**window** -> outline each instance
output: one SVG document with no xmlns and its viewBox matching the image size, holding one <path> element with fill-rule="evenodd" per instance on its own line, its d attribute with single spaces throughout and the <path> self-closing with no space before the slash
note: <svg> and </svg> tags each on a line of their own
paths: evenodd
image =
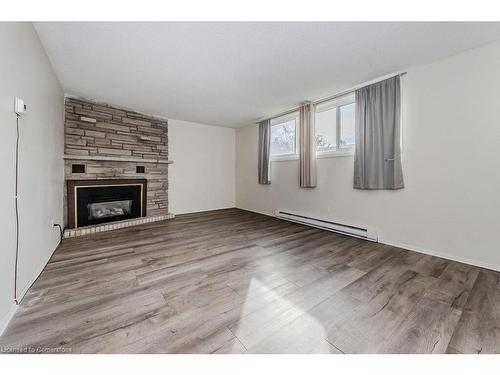
<svg viewBox="0 0 500 375">
<path fill-rule="evenodd" d="M 332 153 L 344 150 L 349 150 L 353 148 L 355 141 L 355 109 L 354 96 L 353 94 L 321 104 L 316 107 L 315 122 L 317 149 L 318 154 L 327 153 Z"/>
<path fill-rule="evenodd" d="M 346 148 L 354 146 L 355 142 L 355 102 L 350 104 L 341 106 L 340 109 L 340 148 Z"/>
<path fill-rule="evenodd" d="M 271 156 L 275 157 L 294 156 L 298 154 L 298 133 L 297 129 L 298 123 L 298 118 L 296 112 L 294 114 L 274 119 L 271 122 Z"/>
<path fill-rule="evenodd" d="M 317 105 L 315 111 L 315 127 L 317 151 L 318 155 L 322 155 L 352 153 L 355 142 L 355 98 L 354 93 L 334 100 Z M 298 158 L 299 150 L 299 115 L 297 111 L 293 113 L 280 117 L 271 120 L 271 158 L 275 160 L 286 160 Z"/>
<path fill-rule="evenodd" d="M 335 151 L 337 148 L 337 130 L 336 126 L 337 120 L 337 108 L 335 107 L 330 109 L 329 109 L 318 112 L 316 112 L 315 123 L 316 136 L 317 150 L 319 152 L 324 152 Z"/>
</svg>

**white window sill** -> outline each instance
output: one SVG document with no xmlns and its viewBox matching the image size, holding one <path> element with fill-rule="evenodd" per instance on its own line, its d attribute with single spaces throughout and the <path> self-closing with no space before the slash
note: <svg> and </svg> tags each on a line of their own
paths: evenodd
<svg viewBox="0 0 500 375">
<path fill-rule="evenodd" d="M 352 148 L 353 149 L 348 149 L 330 152 L 325 152 L 317 153 L 317 157 L 318 159 L 329 158 L 339 157 L 354 156 L 354 149 Z M 289 155 L 275 156 L 271 158 L 271 162 L 292 161 L 299 160 L 299 156 L 300 155 L 297 154 L 293 155 Z"/>
<path fill-rule="evenodd" d="M 295 160 L 299 160 L 299 155 L 297 154 L 293 154 L 291 155 L 284 155 L 271 157 L 271 162 L 290 161 Z"/>
<path fill-rule="evenodd" d="M 325 152 L 317 153 L 317 157 L 318 159 L 323 158 L 342 157 L 349 156 L 354 156 L 354 148 L 350 148 L 348 149 L 344 149 L 336 151 L 329 152 Z"/>
</svg>

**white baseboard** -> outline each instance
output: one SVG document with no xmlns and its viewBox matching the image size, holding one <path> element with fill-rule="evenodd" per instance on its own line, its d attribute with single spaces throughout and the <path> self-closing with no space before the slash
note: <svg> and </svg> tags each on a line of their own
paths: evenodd
<svg viewBox="0 0 500 375">
<path fill-rule="evenodd" d="M 62 242 L 63 241 L 58 241 L 51 253 L 49 253 L 47 258 L 41 263 L 39 268 L 32 279 L 24 287 L 21 292 L 18 293 L 18 302 L 20 303 L 28 291 L 38 278 L 43 271 L 46 266 L 55 252 L 58 248 Z"/>
<path fill-rule="evenodd" d="M 211 208 L 198 210 L 190 211 L 185 211 L 175 212 L 174 215 L 179 216 L 177 215 L 191 214 L 196 213 L 200 213 L 212 211 L 222 210 L 234 208 L 238 208 L 234 206 L 228 206 L 226 207 Z"/>
<path fill-rule="evenodd" d="M 12 303 L 8 311 L 4 316 L 0 317 L 0 336 L 3 334 L 8 325 L 18 308 L 18 305 L 13 302 Z"/>
<path fill-rule="evenodd" d="M 271 212 L 257 211 L 259 210 L 250 209 L 236 206 L 235 208 L 242 210 L 251 212 L 264 215 L 276 218 L 274 214 L 274 210 Z"/>
<path fill-rule="evenodd" d="M 466 264 L 483 268 L 495 271 L 500 272 L 500 265 L 497 265 L 485 262 L 475 259 L 466 258 L 443 252 L 426 249 L 422 248 L 418 246 L 395 242 L 390 240 L 378 238 L 378 242 L 400 248 L 424 254 L 442 258 Z M 237 208 L 248 211 L 268 216 L 275 216 L 269 213 L 241 207 L 237 207 Z"/>
<path fill-rule="evenodd" d="M 444 252 L 436 251 L 422 248 L 414 245 L 410 245 L 391 241 L 380 238 L 378 242 L 392 246 L 397 247 L 416 252 L 446 259 L 466 264 L 500 272 L 500 265 L 491 264 L 489 263 L 474 259 L 466 258 L 454 255 Z"/>
<path fill-rule="evenodd" d="M 50 259 L 61 243 L 61 241 L 59 241 L 52 252 L 48 256 L 42 264 L 38 271 L 30 281 L 27 285 L 24 286 L 23 290 L 19 293 L 18 298 L 18 302 L 20 303 L 28 291 L 41 274 Z M 7 327 L 10 321 L 13 317 L 19 306 L 13 301 L 7 314 L 0 318 L 0 337 Z"/>
</svg>

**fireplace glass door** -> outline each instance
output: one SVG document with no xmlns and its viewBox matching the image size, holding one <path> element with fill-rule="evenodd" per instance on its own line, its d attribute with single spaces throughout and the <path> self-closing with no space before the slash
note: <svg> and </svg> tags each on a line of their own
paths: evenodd
<svg viewBox="0 0 500 375">
<path fill-rule="evenodd" d="M 92 220 L 111 217 L 126 216 L 130 214 L 132 205 L 132 200 L 122 200 L 120 201 L 116 201 L 95 203 L 91 203 L 87 205 L 88 217 L 89 220 Z"/>
<path fill-rule="evenodd" d="M 142 207 L 142 194 L 141 185 L 134 185 L 103 186 L 87 186 L 77 187 L 76 200 L 76 226 L 79 227 L 135 218 L 143 216 Z"/>
</svg>

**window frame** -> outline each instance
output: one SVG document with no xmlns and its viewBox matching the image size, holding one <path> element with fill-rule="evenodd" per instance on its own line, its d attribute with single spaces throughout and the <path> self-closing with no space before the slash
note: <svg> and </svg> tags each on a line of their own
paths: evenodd
<svg viewBox="0 0 500 375">
<path fill-rule="evenodd" d="M 272 147 L 270 153 L 270 160 L 273 161 L 299 160 L 299 144 L 300 146 L 299 137 L 299 111 L 293 111 L 295 112 L 281 116 L 271 119 L 271 135 L 272 133 L 272 127 L 278 125 L 288 122 L 295 119 L 295 151 L 294 153 L 278 155 L 272 155 Z"/>
<path fill-rule="evenodd" d="M 325 158 L 345 156 L 353 156 L 355 151 L 355 145 L 344 147 L 340 147 L 342 135 L 341 116 L 341 112 L 340 108 L 343 106 L 355 103 L 355 94 L 351 93 L 338 98 L 337 98 L 315 105 L 315 114 L 335 108 L 337 108 L 336 115 L 336 148 L 332 151 L 316 151 L 317 158 Z M 272 155 L 272 151 L 271 149 L 270 161 L 273 162 L 295 160 L 299 159 L 300 134 L 299 129 L 299 111 L 294 111 L 294 112 L 271 119 L 271 126 L 279 125 L 295 119 L 295 153 L 279 155 Z"/>
<path fill-rule="evenodd" d="M 342 137 L 341 114 L 341 107 L 355 103 L 355 97 L 354 92 L 335 99 L 316 105 L 315 110 L 315 114 L 330 110 L 337 108 L 336 113 L 336 146 L 335 150 L 324 151 L 320 151 L 316 150 L 317 158 L 324 158 L 342 156 L 349 156 L 354 155 L 355 145 L 344 147 L 340 146 Z M 316 127 L 316 120 L 315 125 Z"/>
</svg>

